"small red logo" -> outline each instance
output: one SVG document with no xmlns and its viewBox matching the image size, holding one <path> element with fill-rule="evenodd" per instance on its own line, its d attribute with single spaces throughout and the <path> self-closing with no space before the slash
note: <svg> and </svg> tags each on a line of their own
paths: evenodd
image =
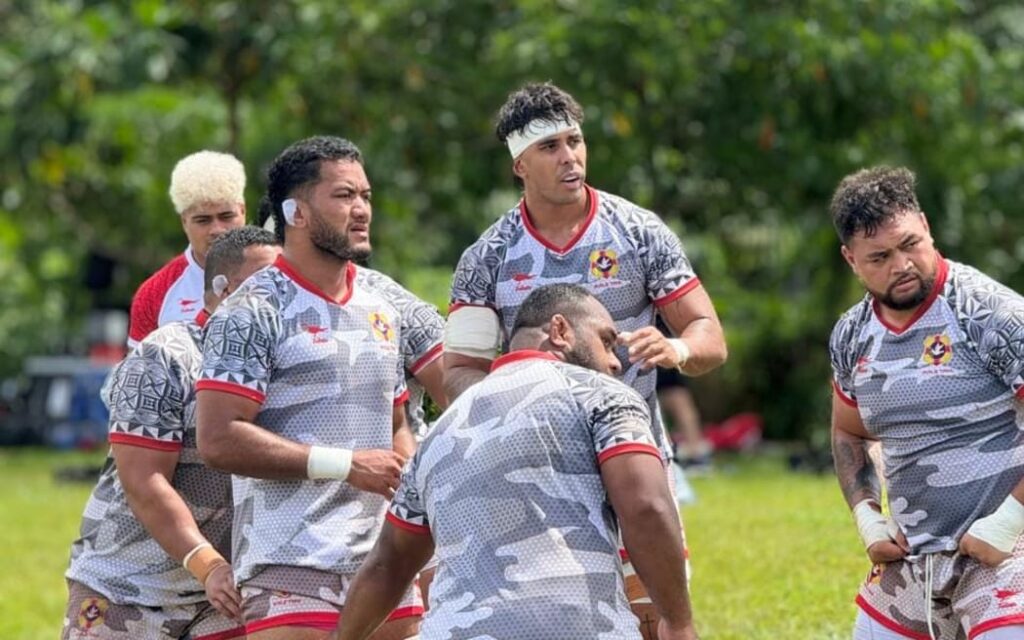
<svg viewBox="0 0 1024 640">
<path fill-rule="evenodd" d="M 523 273 L 517 273 L 512 276 L 512 279 L 516 282 L 522 282 L 532 280 L 536 278 L 536 276 L 531 274 Z"/>
<path fill-rule="evenodd" d="M 1016 603 L 1013 601 L 1020 592 L 1018 591 L 997 588 L 995 591 L 995 596 L 999 603 L 997 606 L 1000 608 L 1012 608 L 1016 607 Z"/>
<path fill-rule="evenodd" d="M 327 343 L 327 337 L 319 334 L 326 332 L 328 328 L 314 325 L 304 325 L 302 328 L 312 336 L 312 341 L 314 344 Z"/>
<path fill-rule="evenodd" d="M 869 357 L 863 356 L 857 359 L 856 368 L 857 373 L 863 374 L 868 373 L 868 366 L 872 360 Z"/>
<path fill-rule="evenodd" d="M 180 299 L 179 304 L 183 307 L 191 306 L 198 302 L 198 299 Z"/>
</svg>

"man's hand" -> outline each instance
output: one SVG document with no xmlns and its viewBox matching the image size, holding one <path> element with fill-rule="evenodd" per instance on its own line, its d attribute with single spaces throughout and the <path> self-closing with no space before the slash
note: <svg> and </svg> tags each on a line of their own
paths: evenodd
<svg viewBox="0 0 1024 640">
<path fill-rule="evenodd" d="M 369 449 L 367 450 L 355 450 L 353 454 L 351 468 L 346 481 L 358 489 L 379 494 L 391 499 L 399 483 L 401 470 L 405 462 L 406 458 L 392 450 L 380 449 Z"/>
<path fill-rule="evenodd" d="M 873 564 L 882 564 L 897 561 L 907 556 L 910 550 L 909 545 L 903 532 L 897 528 L 894 538 L 887 541 L 883 541 L 875 542 L 867 548 L 867 553 L 869 558 Z"/>
<path fill-rule="evenodd" d="M 663 618 L 661 618 L 658 625 L 658 640 L 700 640 L 692 623 L 677 627 L 671 625 Z"/>
<path fill-rule="evenodd" d="M 959 544 L 959 551 L 963 554 L 973 558 L 977 560 L 984 565 L 990 567 L 996 567 L 1011 556 L 1011 553 L 1001 551 L 989 544 L 973 536 L 969 532 L 964 534 Z"/>
<path fill-rule="evenodd" d="M 230 619 L 242 623 L 241 608 L 241 597 L 235 585 L 233 573 L 230 564 L 223 564 L 213 569 L 207 576 L 204 586 L 208 602 L 218 611 Z"/>
<path fill-rule="evenodd" d="M 658 366 L 665 368 L 673 368 L 677 366 L 679 359 L 679 355 L 676 350 L 664 335 L 655 326 L 647 326 L 632 332 L 620 332 L 618 339 L 619 344 L 628 347 L 628 356 L 631 363 L 641 362 L 641 369 L 648 370 Z"/>
</svg>

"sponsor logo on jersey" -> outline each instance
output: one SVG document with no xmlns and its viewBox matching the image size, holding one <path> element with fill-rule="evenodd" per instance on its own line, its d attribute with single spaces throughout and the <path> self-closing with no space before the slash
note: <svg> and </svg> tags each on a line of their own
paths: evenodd
<svg viewBox="0 0 1024 640">
<path fill-rule="evenodd" d="M 868 366 L 872 359 L 866 356 L 863 356 L 857 359 L 856 366 L 856 372 L 859 374 L 864 374 L 869 373 L 869 368 Z"/>
<path fill-rule="evenodd" d="M 1002 589 L 996 588 L 994 591 L 994 595 L 998 602 L 998 608 L 1015 608 L 1018 606 L 1017 597 L 1021 592 L 1008 589 Z"/>
<path fill-rule="evenodd" d="M 937 334 L 926 337 L 924 341 L 924 349 L 922 357 L 922 361 L 927 364 L 935 366 L 939 366 L 947 364 L 952 359 L 953 353 L 952 343 L 948 335 L 944 334 Z"/>
<path fill-rule="evenodd" d="M 109 606 L 107 599 L 92 597 L 83 600 L 80 606 L 79 613 L 77 621 L 79 629 L 86 630 L 103 625 L 105 613 Z"/>
<path fill-rule="evenodd" d="M 592 251 L 590 255 L 590 274 L 594 277 L 600 279 L 609 279 L 615 277 L 619 271 L 619 264 L 617 251 L 610 249 L 600 249 Z"/>
<path fill-rule="evenodd" d="M 395 338 L 395 334 L 389 319 L 385 313 L 381 312 L 374 312 L 370 314 L 369 319 L 375 336 L 380 340 L 388 342 L 394 342 Z"/>
<path fill-rule="evenodd" d="M 877 585 L 880 583 L 882 574 L 886 565 L 882 564 L 874 564 L 869 573 L 866 582 L 867 585 Z"/>
<path fill-rule="evenodd" d="M 189 307 L 193 305 L 199 301 L 196 299 L 185 299 L 183 298 L 179 300 L 179 304 L 183 307 Z"/>
<path fill-rule="evenodd" d="M 303 329 L 312 336 L 312 343 L 317 344 L 327 343 L 327 335 L 328 331 L 327 327 L 312 325 L 303 325 Z"/>
<path fill-rule="evenodd" d="M 538 276 L 532 274 L 522 273 L 514 273 L 511 278 L 515 283 L 515 291 L 528 291 L 533 289 L 533 286 L 529 283 Z"/>
</svg>

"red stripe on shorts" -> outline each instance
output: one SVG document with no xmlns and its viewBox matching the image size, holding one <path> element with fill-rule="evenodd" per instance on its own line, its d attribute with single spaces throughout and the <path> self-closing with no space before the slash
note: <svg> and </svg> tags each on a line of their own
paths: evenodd
<svg viewBox="0 0 1024 640">
<path fill-rule="evenodd" d="M 890 630 L 904 635 L 914 640 L 931 640 L 929 635 L 916 632 L 909 629 L 890 619 L 873 607 L 859 594 L 856 599 L 856 604 L 869 616 L 883 626 Z"/>
<path fill-rule="evenodd" d="M 975 626 L 969 631 L 968 636 L 969 640 L 973 640 L 979 635 L 985 632 L 998 628 L 1016 625 L 1024 625 L 1024 613 L 1000 617 L 985 621 Z"/>
<path fill-rule="evenodd" d="M 250 634 L 267 629 L 291 626 L 310 628 L 326 631 L 334 630 L 337 626 L 340 614 L 333 612 L 298 612 L 269 617 L 246 624 L 245 629 L 246 633 Z"/>
</svg>

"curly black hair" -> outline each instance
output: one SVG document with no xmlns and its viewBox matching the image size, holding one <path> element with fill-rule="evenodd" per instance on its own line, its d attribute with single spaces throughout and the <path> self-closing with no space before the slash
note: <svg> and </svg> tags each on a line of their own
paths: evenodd
<svg viewBox="0 0 1024 640">
<path fill-rule="evenodd" d="M 522 329 L 539 328 L 543 326 L 556 314 L 562 314 L 571 324 L 575 324 L 588 316 L 591 312 L 588 306 L 589 301 L 596 299 L 586 288 L 580 285 L 565 283 L 556 283 L 539 287 L 530 292 L 521 305 L 517 314 L 511 334 L 513 336 Z"/>
<path fill-rule="evenodd" d="M 295 195 L 298 190 L 313 186 L 319 181 L 321 164 L 326 161 L 346 160 L 363 164 L 363 157 L 358 147 L 349 140 L 334 136 L 315 136 L 292 144 L 276 157 L 267 172 L 267 190 L 259 205 L 257 216 L 261 225 L 272 215 L 275 222 L 275 232 L 279 241 L 284 242 L 286 225 L 281 205 L 284 200 Z"/>
<path fill-rule="evenodd" d="M 504 144 L 511 133 L 522 132 L 528 123 L 536 119 L 555 121 L 573 121 L 582 123 L 584 116 L 583 109 L 570 94 L 549 82 L 543 83 L 529 83 L 509 95 L 505 103 L 500 109 L 496 118 L 495 132 L 499 141 Z"/>
<path fill-rule="evenodd" d="M 861 232 L 868 237 L 873 236 L 880 227 L 901 214 L 909 212 L 921 212 L 915 191 L 916 178 L 913 172 L 904 167 L 880 166 L 861 170 L 845 177 L 838 186 L 831 200 L 830 211 L 840 241 L 846 246 L 854 235 Z"/>
<path fill-rule="evenodd" d="M 213 280 L 217 274 L 231 275 L 245 262 L 245 249 L 251 246 L 275 246 L 279 244 L 274 234 L 267 230 L 253 225 L 247 225 L 242 227 L 230 230 L 219 237 L 212 243 L 205 260 L 204 277 L 204 290 L 208 292 L 213 290 Z"/>
</svg>

